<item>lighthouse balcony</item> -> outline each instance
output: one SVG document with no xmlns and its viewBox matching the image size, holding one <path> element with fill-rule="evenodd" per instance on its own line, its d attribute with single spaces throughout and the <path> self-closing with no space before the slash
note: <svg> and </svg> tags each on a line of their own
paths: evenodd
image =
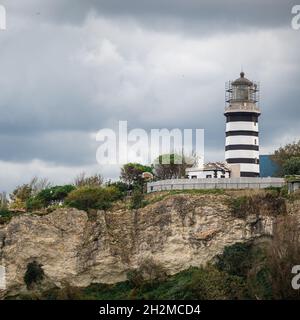
<svg viewBox="0 0 300 320">
<path fill-rule="evenodd" d="M 242 104 L 232 104 L 226 107 L 225 108 L 225 114 L 229 113 L 240 112 L 253 112 L 258 114 L 262 113 L 260 112 L 260 108 L 257 105 L 253 104 L 246 103 Z"/>
</svg>

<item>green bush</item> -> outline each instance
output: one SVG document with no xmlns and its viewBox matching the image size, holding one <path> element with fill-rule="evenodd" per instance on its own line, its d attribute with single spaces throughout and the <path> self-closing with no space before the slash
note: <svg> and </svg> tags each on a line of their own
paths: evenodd
<svg viewBox="0 0 300 320">
<path fill-rule="evenodd" d="M 44 207 L 46 207 L 53 203 L 62 201 L 67 197 L 69 193 L 76 189 L 73 185 L 65 185 L 63 186 L 57 186 L 43 190 L 37 195 L 37 197 L 44 205 Z"/>
<path fill-rule="evenodd" d="M 15 212 L 7 209 L 0 209 L 0 225 L 2 225 L 10 222 L 11 219 L 16 216 L 19 216 L 20 214 L 19 212 Z"/>
<path fill-rule="evenodd" d="M 300 158 L 299 156 L 297 157 L 293 157 L 285 161 L 283 165 L 283 174 L 286 175 L 300 175 Z"/>
<path fill-rule="evenodd" d="M 26 210 L 28 211 L 32 211 L 39 210 L 45 207 L 43 201 L 37 197 L 30 197 L 26 202 Z"/>
<path fill-rule="evenodd" d="M 125 183 L 121 181 L 116 181 L 118 182 L 111 182 L 107 185 L 110 187 L 115 187 L 119 192 L 121 197 L 124 198 L 127 194 L 127 193 L 130 188 L 130 186 Z"/>
<path fill-rule="evenodd" d="M 127 277 L 129 282 L 134 288 L 138 288 L 146 284 L 152 285 L 156 282 L 162 282 L 166 280 L 167 276 L 167 274 L 163 267 L 156 263 L 154 260 L 150 259 L 145 259 L 141 264 L 139 268 L 137 269 L 132 270 L 127 273 Z"/>
<path fill-rule="evenodd" d="M 12 213 L 6 209 L 0 209 L 0 225 L 4 224 L 10 221 L 13 216 L 13 213 Z"/>
<path fill-rule="evenodd" d="M 41 283 L 41 282 L 44 278 L 44 272 L 42 268 L 42 265 L 38 264 L 35 260 L 27 265 L 27 269 L 25 274 L 24 277 L 24 281 L 26 285 L 29 290 L 33 288 L 35 284 L 36 285 Z"/>
<path fill-rule="evenodd" d="M 106 210 L 110 208 L 113 202 L 118 200 L 123 196 L 117 188 L 113 186 L 106 187 L 104 188 L 100 187 L 84 186 L 86 187 L 79 188 L 73 191 L 69 194 L 65 200 L 65 204 L 71 207 L 78 208 L 76 209 L 88 211 L 90 209 Z"/>
<path fill-rule="evenodd" d="M 82 300 L 83 298 L 82 289 L 81 289 L 77 287 L 73 287 L 67 284 L 62 288 L 53 288 L 48 290 L 43 293 L 41 298 L 47 300 Z"/>
<path fill-rule="evenodd" d="M 135 189 L 133 192 L 131 199 L 130 208 L 133 209 L 138 209 L 144 207 L 146 203 L 144 201 L 144 196 L 143 192 L 139 189 Z"/>
<path fill-rule="evenodd" d="M 251 243 L 238 243 L 224 248 L 223 254 L 217 257 L 216 267 L 220 270 L 226 272 L 231 280 L 231 285 L 227 285 L 232 296 L 236 295 L 238 298 L 242 295 L 247 298 L 252 299 L 272 299 L 273 295 L 272 290 L 270 274 L 270 270 L 267 266 L 267 251 L 266 253 L 267 244 L 254 245 Z M 239 280 L 242 280 L 240 289 L 238 284 Z"/>
<path fill-rule="evenodd" d="M 45 189 L 41 191 L 35 196 L 30 197 L 26 202 L 26 209 L 27 211 L 38 210 L 49 207 L 51 205 L 64 201 L 68 194 L 76 188 L 72 185 L 66 185 L 62 186 L 57 186 Z"/>
<path fill-rule="evenodd" d="M 242 277 L 246 277 L 248 272 L 251 268 L 252 252 L 252 248 L 251 244 L 239 243 L 233 244 L 235 245 L 225 247 L 222 255 L 218 255 L 216 265 L 218 269 L 227 273 L 231 275 L 241 276 Z"/>
<path fill-rule="evenodd" d="M 239 218 L 245 218 L 246 214 L 246 208 L 245 208 L 249 200 L 247 196 L 240 196 L 242 197 L 233 198 L 230 200 L 230 204 L 232 209 L 233 216 Z"/>
</svg>

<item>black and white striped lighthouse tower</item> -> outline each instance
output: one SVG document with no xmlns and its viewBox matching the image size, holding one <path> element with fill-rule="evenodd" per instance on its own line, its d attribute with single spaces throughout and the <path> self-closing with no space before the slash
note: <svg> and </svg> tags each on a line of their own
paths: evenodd
<svg viewBox="0 0 300 320">
<path fill-rule="evenodd" d="M 226 127 L 225 159 L 231 168 L 232 176 L 249 177 L 259 177 L 260 173 L 259 164 L 259 137 L 258 120 L 260 113 L 260 109 L 258 105 L 259 99 L 259 84 L 246 79 L 244 72 L 240 72 L 240 78 L 226 84 L 226 107 L 225 109 Z"/>
</svg>

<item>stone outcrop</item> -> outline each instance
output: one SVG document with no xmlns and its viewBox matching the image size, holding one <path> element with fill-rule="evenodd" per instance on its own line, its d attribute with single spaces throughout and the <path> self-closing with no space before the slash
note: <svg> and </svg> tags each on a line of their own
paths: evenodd
<svg viewBox="0 0 300 320">
<path fill-rule="evenodd" d="M 94 216 L 88 216 L 86 212 L 73 209 L 61 209 L 44 216 L 37 216 L 26 214 L 13 218 L 10 223 L 0 229 L 0 263 L 6 267 L 7 279 L 7 293 L 12 294 L 25 290 L 24 277 L 28 264 L 35 261 L 42 265 L 46 280 L 49 285 L 62 286 L 67 283 L 73 286 L 87 286 L 92 283 L 113 283 L 125 280 L 128 271 L 139 266 L 144 259 L 151 258 L 157 263 L 163 266 L 171 275 L 192 266 L 198 266 L 206 263 L 222 252 L 225 246 L 254 239 L 259 237 L 271 235 L 274 217 L 270 215 L 251 215 L 242 219 L 233 217 L 227 195 L 173 195 L 139 210 L 115 209 L 110 212 L 99 211 Z"/>
</svg>

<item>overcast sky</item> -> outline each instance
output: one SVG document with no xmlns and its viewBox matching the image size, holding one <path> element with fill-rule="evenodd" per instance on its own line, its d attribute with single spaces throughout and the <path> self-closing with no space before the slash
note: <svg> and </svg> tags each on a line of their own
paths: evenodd
<svg viewBox="0 0 300 320">
<path fill-rule="evenodd" d="M 224 85 L 226 81 L 237 78 L 242 66 L 248 78 L 261 82 L 261 102 L 260 135 L 261 153 L 268 154 L 281 145 L 300 138 L 300 73 L 300 32 L 291 28 L 291 9 L 295 2 L 287 0 L 248 1 L 234 0 L 150 0 L 0 0 L 7 10 L 7 30 L 0 33 L 0 191 L 9 191 L 16 185 L 26 182 L 35 175 L 49 178 L 56 184 L 70 182 L 80 172 L 85 171 L 89 173 L 100 172 L 107 178 L 116 178 L 119 174 L 118 167 L 97 165 L 95 156 L 98 144 L 95 140 L 95 133 L 102 128 L 115 126 L 119 120 L 128 120 L 130 128 L 205 128 L 205 160 L 224 160 Z"/>
</svg>

